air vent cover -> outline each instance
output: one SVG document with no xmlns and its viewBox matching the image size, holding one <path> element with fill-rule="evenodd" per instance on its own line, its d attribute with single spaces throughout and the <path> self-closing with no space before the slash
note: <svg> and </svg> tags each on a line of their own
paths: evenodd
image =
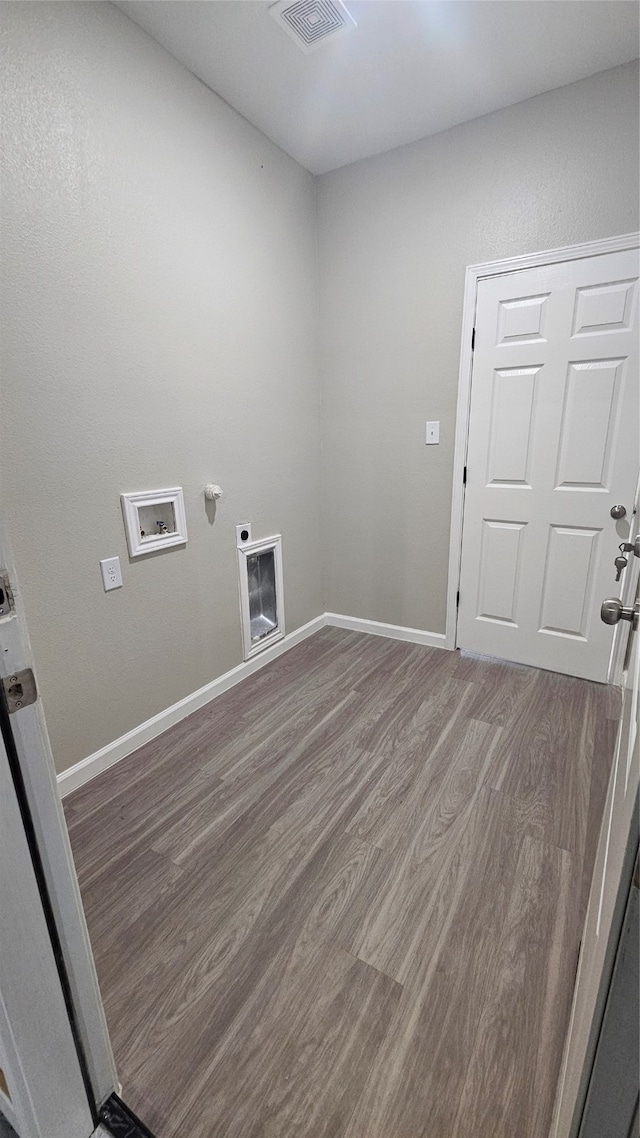
<svg viewBox="0 0 640 1138">
<path fill-rule="evenodd" d="M 308 53 L 356 27 L 356 22 L 340 0 L 279 0 L 269 8 L 269 12 L 299 46 L 303 52 Z"/>
</svg>

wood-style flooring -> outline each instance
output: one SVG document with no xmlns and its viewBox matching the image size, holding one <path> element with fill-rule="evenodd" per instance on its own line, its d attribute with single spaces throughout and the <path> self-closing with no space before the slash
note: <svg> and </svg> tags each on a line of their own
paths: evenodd
<svg viewBox="0 0 640 1138">
<path fill-rule="evenodd" d="M 162 1138 L 547 1138 L 618 714 L 616 693 L 603 686 L 536 669 L 326 628 L 66 798 L 65 808 L 119 1073 L 129 1105 Z"/>
</svg>

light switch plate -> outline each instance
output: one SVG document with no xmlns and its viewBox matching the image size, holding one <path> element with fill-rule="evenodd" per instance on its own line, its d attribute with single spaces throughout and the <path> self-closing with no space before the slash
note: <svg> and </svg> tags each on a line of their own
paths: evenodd
<svg viewBox="0 0 640 1138">
<path fill-rule="evenodd" d="M 113 557 L 99 561 L 100 565 L 105 592 L 121 587 L 123 583 L 122 578 L 119 557 Z"/>
<path fill-rule="evenodd" d="M 439 442 L 440 421 L 428 421 L 426 424 L 426 445 L 438 444 Z"/>
</svg>

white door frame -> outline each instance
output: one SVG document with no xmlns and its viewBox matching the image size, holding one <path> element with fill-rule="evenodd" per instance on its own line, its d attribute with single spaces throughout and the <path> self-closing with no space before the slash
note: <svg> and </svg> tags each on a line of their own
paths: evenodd
<svg viewBox="0 0 640 1138">
<path fill-rule="evenodd" d="M 457 600 L 460 578 L 464 508 L 464 471 L 467 455 L 473 358 L 472 339 L 475 323 L 478 283 L 483 279 L 556 263 L 635 249 L 640 245 L 640 233 L 636 232 L 575 245 L 466 267 L 465 281 L 454 452 L 453 480 L 445 640 L 444 648 L 452 649 L 456 648 L 458 607 Z M 619 625 L 614 637 L 609 669 L 608 682 L 619 682 L 620 654 L 617 650 Z"/>
<path fill-rule="evenodd" d="M 62 805 L 41 700 L 37 699 L 32 705 L 24 707 L 11 716 L 12 732 L 47 888 L 54 916 L 89 1077 L 95 1101 L 100 1106 L 119 1086 L 95 966 Z M 6 529 L 0 529 L 0 567 L 7 571 L 14 594 L 15 612 L 0 619 L 0 675 L 34 667 L 25 614 Z"/>
<path fill-rule="evenodd" d="M 25 824 L 4 739 L 0 736 L 0 908 L 3 917 L 0 932 L 0 1057 L 10 1097 L 0 1093 L 0 1110 L 20 1135 L 30 1138 L 89 1138 L 94 1128 L 94 1120 L 74 1039 L 32 858 L 25 830 Z"/>
<path fill-rule="evenodd" d="M 575 980 L 571 1013 L 565 1041 L 549 1138 L 576 1138 L 580 1128 L 599 1038 L 637 852 L 637 810 L 639 769 L 639 740 L 636 732 L 638 712 L 640 656 L 639 632 L 634 632 L 625 624 L 623 641 L 630 649 L 626 676 L 623 672 L 622 710 L 601 825 Z M 640 566 L 632 556 L 621 595 L 624 606 L 633 607 L 639 586 Z"/>
</svg>

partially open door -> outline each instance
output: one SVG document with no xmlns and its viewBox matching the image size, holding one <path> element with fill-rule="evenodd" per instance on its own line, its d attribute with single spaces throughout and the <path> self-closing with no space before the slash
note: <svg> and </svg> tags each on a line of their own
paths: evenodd
<svg viewBox="0 0 640 1138">
<path fill-rule="evenodd" d="M 11 1051 L 12 1023 L 21 1019 L 19 996 L 22 991 L 27 1018 L 30 998 L 42 981 L 34 979 L 29 992 L 29 975 L 37 960 L 41 960 L 43 989 L 40 993 L 40 1040 L 47 1040 L 50 1028 L 58 1026 L 46 1058 L 53 1073 L 61 1062 L 59 1088 L 64 1088 L 74 1112 L 67 1128 L 54 1131 L 50 1117 L 47 1129 L 38 1130 L 34 1121 L 22 1131 L 29 1138 L 87 1138 L 94 1128 L 98 1108 L 119 1088 L 88 934 L 41 704 L 37 696 L 37 674 L 32 688 L 33 664 L 24 613 L 6 534 L 0 532 L 0 673 L 4 744 L 0 756 L 2 800 L 2 860 L 0 866 L 3 909 L 0 924 L 0 1017 L 6 991 L 12 999 L 12 1014 L 0 1024 L 0 1049 Z M 52 937 L 58 942 L 53 946 L 56 983 L 63 977 L 63 1009 L 48 976 Z M 17 885 L 24 888 L 24 901 L 14 920 L 8 919 Z M 40 901 L 31 903 L 29 879 L 34 872 L 34 855 L 38 863 L 35 868 Z M 68 1072 L 81 1055 L 79 1088 Z M 7 1096 L 0 1108 L 9 1119 L 16 1100 Z M 14 1057 L 11 1080 L 17 1088 L 21 1077 Z M 22 1051 L 19 1063 L 30 1066 L 37 1058 Z M 74 1059 L 65 1056 L 69 1030 Z M 51 912 L 42 916 L 43 894 Z M 35 926 L 43 920 L 45 931 L 41 937 Z M 23 921 L 35 922 L 28 930 Z"/>
<path fill-rule="evenodd" d="M 14 774 L 3 731 L 0 737 L 0 997 L 0 1110 L 22 1138 L 88 1138 L 93 1133 L 96 1115 L 74 1035 L 41 892 L 41 886 L 30 848 L 20 796 L 14 782 Z"/>
<path fill-rule="evenodd" d="M 631 554 L 621 598 L 624 618 L 617 627 L 626 641 L 622 687 L 623 707 L 595 866 L 580 956 L 570 1023 L 550 1138 L 575 1138 L 580 1132 L 581 1121 L 622 925 L 638 844 L 637 804 L 640 766 L 638 720 L 640 677 L 640 634 L 638 630 L 640 558 L 640 534 L 635 543 L 635 555 Z M 634 534 L 639 529 L 636 503 Z"/>
</svg>

